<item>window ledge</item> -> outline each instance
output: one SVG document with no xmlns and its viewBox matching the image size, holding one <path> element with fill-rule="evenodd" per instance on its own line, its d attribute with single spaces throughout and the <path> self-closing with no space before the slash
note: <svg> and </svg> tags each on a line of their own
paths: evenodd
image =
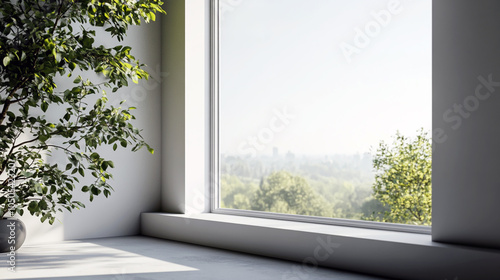
<svg viewBox="0 0 500 280">
<path fill-rule="evenodd" d="M 208 213 L 190 214 L 143 213 L 141 217 L 141 230 L 144 235 L 253 254 L 300 262 L 283 275 L 283 279 L 307 279 L 307 272 L 319 265 L 323 266 L 400 279 L 461 279 L 489 279 L 493 276 L 500 276 L 500 250 L 471 247 L 433 242 L 430 235 L 422 234 L 318 224 Z"/>
</svg>

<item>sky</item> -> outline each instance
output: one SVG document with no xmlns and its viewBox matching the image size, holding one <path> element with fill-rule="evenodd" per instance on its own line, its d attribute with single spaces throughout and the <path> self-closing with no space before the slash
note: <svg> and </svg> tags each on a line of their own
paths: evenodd
<svg viewBox="0 0 500 280">
<path fill-rule="evenodd" d="M 408 136 L 415 135 L 420 128 L 431 131 L 431 0 L 241 0 L 232 2 L 233 6 L 222 14 L 220 21 L 219 52 L 220 151 L 225 154 L 238 155 L 270 155 L 275 146 L 281 154 L 290 151 L 295 154 L 312 155 L 345 154 L 365 153 L 376 147 L 381 140 L 390 141 L 397 130 Z"/>
</svg>

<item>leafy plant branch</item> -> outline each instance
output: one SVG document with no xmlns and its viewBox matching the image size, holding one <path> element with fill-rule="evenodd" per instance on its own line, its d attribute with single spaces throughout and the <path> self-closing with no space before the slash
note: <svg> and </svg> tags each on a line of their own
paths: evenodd
<svg viewBox="0 0 500 280">
<path fill-rule="evenodd" d="M 126 35 L 128 26 L 156 20 L 156 13 L 164 13 L 158 0 L 119 1 L 99 0 L 52 0 L 46 1 L 28 0 L 3 3 L 0 8 L 0 139 L 0 218 L 13 213 L 23 214 L 26 209 L 33 215 L 39 216 L 42 222 L 47 221 L 51 224 L 55 221 L 55 213 L 64 209 L 71 211 L 85 206 L 81 202 L 73 200 L 73 192 L 78 188 L 89 194 L 90 201 L 99 195 L 109 196 L 113 189 L 109 183 L 112 176 L 110 169 L 114 167 L 113 162 L 102 157 L 97 151 L 100 146 L 111 146 L 115 151 L 119 146 L 126 147 L 131 146 L 133 152 L 145 147 L 153 154 L 153 149 L 145 142 L 139 129 L 133 126 L 133 108 L 112 107 L 108 105 L 107 90 L 113 93 L 128 85 L 129 80 L 135 83 L 150 77 L 143 66 L 131 53 L 131 48 L 127 46 L 106 47 L 95 44 L 96 30 L 100 28 L 121 41 Z M 76 71 L 80 71 L 72 87 L 57 91 L 57 81 L 63 77 L 71 77 Z M 67 163 L 50 164 L 46 161 L 55 150 L 66 155 Z M 81 76 L 91 72 L 97 73 L 102 81 L 95 83 Z M 80 186 L 79 179 L 86 177 L 86 171 L 95 178 L 91 184 Z"/>
</svg>

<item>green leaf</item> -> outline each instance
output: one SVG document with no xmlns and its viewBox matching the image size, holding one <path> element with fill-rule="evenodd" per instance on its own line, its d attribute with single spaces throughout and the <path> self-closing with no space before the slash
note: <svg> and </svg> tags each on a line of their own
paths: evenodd
<svg viewBox="0 0 500 280">
<path fill-rule="evenodd" d="M 35 187 L 35 189 L 36 193 L 41 195 L 43 193 L 42 186 L 39 184 L 38 183 Z"/>
<path fill-rule="evenodd" d="M 29 178 L 33 176 L 33 173 L 28 171 L 22 171 L 20 174 L 24 177 Z"/>
<path fill-rule="evenodd" d="M 69 160 L 74 166 L 78 165 L 78 161 L 76 157 L 73 155 L 72 154 L 69 158 Z"/>
<path fill-rule="evenodd" d="M 69 113 L 66 113 L 63 118 L 67 121 L 69 121 L 69 120 L 71 116 Z"/>
<path fill-rule="evenodd" d="M 92 187 L 94 188 L 91 188 L 91 193 L 94 195 L 99 195 L 101 192 L 101 190 L 96 187 Z"/>
<path fill-rule="evenodd" d="M 106 161 L 103 161 L 101 165 L 101 167 L 105 172 L 107 170 L 108 164 Z"/>
<path fill-rule="evenodd" d="M 13 112 L 9 111 L 7 111 L 7 113 L 8 117 L 14 119 L 15 118 L 15 114 Z"/>
<path fill-rule="evenodd" d="M 103 192 L 106 198 L 112 193 L 108 190 L 106 188 Z"/>
<path fill-rule="evenodd" d="M 39 135 L 38 138 L 39 141 L 44 142 L 49 139 L 49 136 L 47 135 Z"/>
<path fill-rule="evenodd" d="M 43 112 L 46 112 L 48 108 L 48 103 L 44 101 L 41 103 L 41 108 Z"/>
<path fill-rule="evenodd" d="M 94 154 L 93 152 L 90 156 L 91 159 L 95 161 L 96 160 L 100 158 L 99 154 L 94 152 Z"/>
<path fill-rule="evenodd" d="M 39 201 L 38 206 L 40 209 L 45 210 L 46 210 L 48 205 L 47 205 L 46 201 L 42 199 L 42 200 Z"/>
<path fill-rule="evenodd" d="M 31 201 L 28 206 L 29 211 L 30 209 L 30 213 L 31 213 L 35 212 L 38 208 L 38 203 L 37 205 L 36 201 Z"/>
<path fill-rule="evenodd" d="M 8 66 L 11 61 L 11 57 L 10 56 L 6 56 L 5 58 L 4 56 L 3 63 L 3 64 L 5 67 Z"/>
<path fill-rule="evenodd" d="M 46 213 L 48 214 L 43 215 L 40 220 L 41 220 L 42 223 L 45 222 L 45 221 L 48 217 L 49 219 L 50 213 Z"/>
</svg>

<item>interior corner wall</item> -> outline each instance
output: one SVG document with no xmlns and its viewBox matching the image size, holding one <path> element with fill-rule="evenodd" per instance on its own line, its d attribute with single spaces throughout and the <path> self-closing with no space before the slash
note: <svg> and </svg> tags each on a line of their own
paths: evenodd
<svg viewBox="0 0 500 280">
<path fill-rule="evenodd" d="M 162 91 L 162 137 L 162 175 L 161 208 L 162 212 L 175 213 L 184 213 L 185 207 L 183 203 L 179 203 L 185 200 L 185 192 L 184 190 L 185 180 L 185 88 L 185 5 L 184 0 L 166 0 L 164 4 L 164 8 L 167 12 L 167 16 L 163 18 L 162 25 L 162 62 L 163 68 L 169 75 L 168 83 L 163 84 Z"/>
<path fill-rule="evenodd" d="M 210 211 L 206 198 L 210 195 L 208 187 L 210 179 L 208 174 L 209 156 L 209 121 L 207 117 L 209 109 L 210 78 L 209 74 L 210 58 L 209 38 L 210 30 L 209 26 L 210 0 L 165 0 L 165 7 L 169 15 L 163 18 L 162 31 L 163 70 L 169 73 L 168 83 L 164 84 L 162 90 L 162 140 L 163 149 L 162 160 L 162 211 L 168 213 L 198 213 Z"/>
<path fill-rule="evenodd" d="M 60 213 L 53 226 L 39 221 L 39 217 L 33 217 L 26 213 L 20 218 L 27 225 L 27 237 L 25 245 L 75 239 L 82 239 L 140 234 L 140 216 L 142 212 L 152 212 L 160 210 L 161 175 L 161 85 L 170 78 L 161 68 L 161 19 L 155 22 L 138 26 L 131 26 L 124 41 L 120 42 L 98 29 L 95 45 L 104 45 L 108 47 L 115 45 L 127 45 L 132 47 L 131 53 L 142 63 L 147 64 L 145 68 L 151 75 L 149 81 L 141 80 L 138 85 L 131 83 L 129 87 L 123 88 L 115 93 L 108 92 L 109 103 L 118 108 L 120 100 L 126 100 L 123 106 L 133 106 L 138 108 L 132 112 L 137 118 L 134 123 L 136 127 L 143 129 L 142 134 L 145 139 L 155 150 L 155 154 L 151 155 L 145 148 L 134 153 L 128 148 L 118 148 L 116 152 L 109 148 L 100 149 L 100 154 L 104 157 L 113 161 L 116 167 L 112 169 L 113 179 L 109 182 L 115 190 L 108 199 L 101 195 L 90 202 L 87 194 L 79 193 L 80 185 L 74 195 L 74 199 L 81 201 L 86 205 L 86 209 L 76 210 L 71 213 Z M 72 85 L 72 80 L 61 78 L 57 81 L 58 89 L 64 90 Z M 50 159 L 51 163 L 60 162 L 65 163 L 65 157 L 55 157 Z M 93 177 L 89 174 L 85 179 L 81 180 L 82 184 L 90 183 Z M 50 107 L 48 114 L 56 114 L 59 109 Z M 84 73 L 83 77 L 89 76 L 96 78 L 93 74 Z"/>
<path fill-rule="evenodd" d="M 433 2 L 433 140 L 434 144 L 433 159 L 433 217 L 432 236 L 434 241 L 489 247 L 500 248 L 500 221 L 497 216 L 500 211 L 500 165 L 498 160 L 500 156 L 500 71 L 500 36 L 498 31 L 500 26 L 500 0 L 438 0 Z"/>
</svg>

